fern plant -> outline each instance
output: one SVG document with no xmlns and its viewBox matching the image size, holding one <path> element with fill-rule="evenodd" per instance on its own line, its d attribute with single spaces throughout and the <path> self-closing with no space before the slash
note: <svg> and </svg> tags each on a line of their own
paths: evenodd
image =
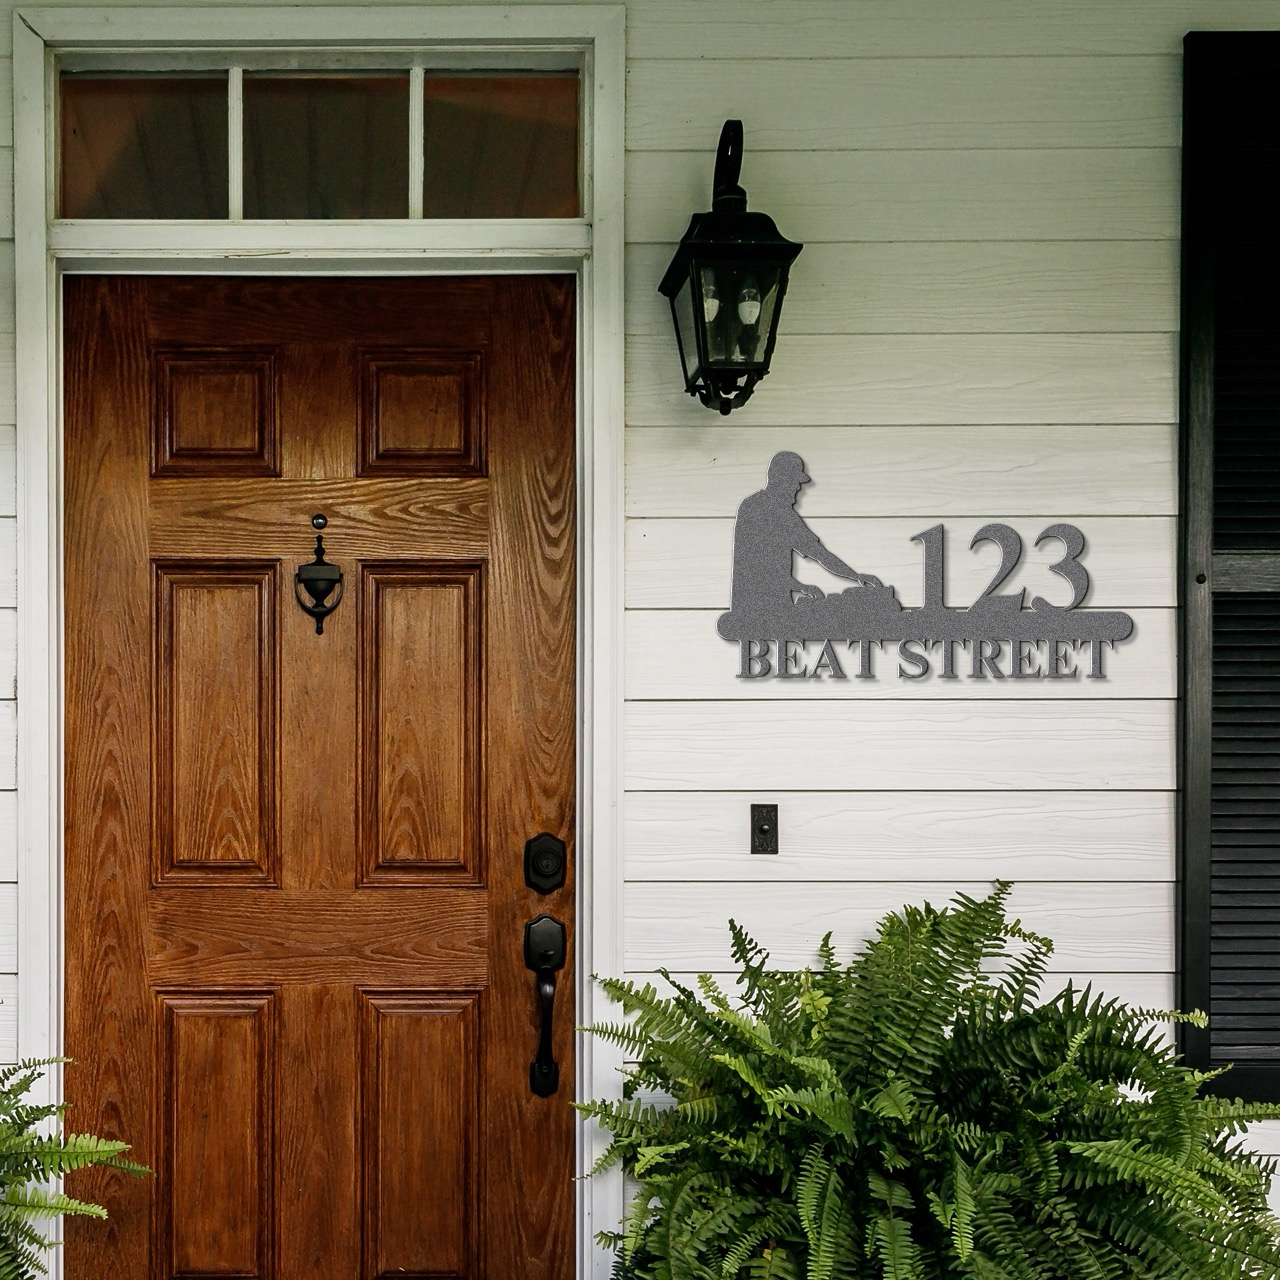
<svg viewBox="0 0 1280 1280">
<path fill-rule="evenodd" d="M 624 1048 L 629 1061 L 622 1099 L 580 1104 L 611 1136 L 598 1168 L 619 1164 L 639 1186 L 621 1230 L 600 1237 L 616 1248 L 619 1280 L 1215 1280 L 1280 1276 L 1280 1226 L 1265 1202 L 1274 1164 L 1248 1155 L 1238 1137 L 1250 1120 L 1280 1118 L 1280 1107 L 1227 1102 L 1202 1093 L 1209 1075 L 1182 1066 L 1158 1026 L 1170 1017 L 1204 1025 L 1204 1015 L 1134 1009 L 1070 985 L 1043 1001 L 1039 994 L 1052 944 L 1006 917 L 1007 883 L 982 900 L 961 895 L 943 910 L 912 906 L 888 916 L 850 964 L 839 963 L 828 935 L 812 969 L 794 973 L 769 967 L 767 953 L 730 923 L 740 991 L 732 1000 L 705 974 L 697 992 L 663 974 L 673 994 L 618 979 L 602 983 L 628 1020 L 590 1030 Z"/>
<path fill-rule="evenodd" d="M 76 1214 L 104 1218 L 108 1215 L 100 1205 L 76 1199 L 45 1185 L 65 1174 L 93 1165 L 103 1165 L 141 1176 L 149 1170 L 124 1158 L 129 1145 L 85 1134 L 44 1132 L 45 1122 L 62 1119 L 65 1108 L 63 1104 L 36 1104 L 27 1100 L 28 1091 L 50 1065 L 62 1059 L 40 1059 L 0 1068 L 0 1280 L 31 1280 L 47 1272 L 41 1255 L 50 1243 L 40 1227 L 61 1215 Z"/>
</svg>

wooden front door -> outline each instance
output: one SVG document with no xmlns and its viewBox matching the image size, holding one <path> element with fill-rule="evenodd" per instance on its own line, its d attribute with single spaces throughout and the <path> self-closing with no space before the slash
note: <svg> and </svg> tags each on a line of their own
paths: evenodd
<svg viewBox="0 0 1280 1280">
<path fill-rule="evenodd" d="M 541 1019 L 536 977 L 524 964 L 524 924 L 544 911 L 565 923 L 572 958 L 575 743 L 574 281 L 565 277 L 393 280 L 75 277 L 65 292 L 66 891 L 66 1085 L 71 1127 L 128 1139 L 154 1179 L 81 1173 L 70 1188 L 106 1203 L 110 1221 L 67 1223 L 69 1280 L 366 1280 L 387 1276 L 567 1280 L 573 1271 L 572 979 L 559 972 L 553 1025 L 560 1091 L 535 1097 L 529 1078 Z M 343 571 L 343 596 L 320 633 L 295 598 L 295 569 L 314 558 L 317 516 L 324 516 L 324 557 Z M 524 841 L 543 831 L 568 842 L 568 882 L 544 896 L 525 885 Z"/>
</svg>

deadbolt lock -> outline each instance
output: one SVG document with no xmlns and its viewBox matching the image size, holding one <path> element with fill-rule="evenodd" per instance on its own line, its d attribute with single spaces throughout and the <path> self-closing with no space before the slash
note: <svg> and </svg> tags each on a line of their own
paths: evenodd
<svg viewBox="0 0 1280 1280">
<path fill-rule="evenodd" d="M 524 853 L 524 873 L 527 886 L 541 894 L 547 894 L 558 890 L 565 884 L 567 867 L 567 852 L 565 842 L 552 834 L 544 832 L 526 841 Z"/>
</svg>

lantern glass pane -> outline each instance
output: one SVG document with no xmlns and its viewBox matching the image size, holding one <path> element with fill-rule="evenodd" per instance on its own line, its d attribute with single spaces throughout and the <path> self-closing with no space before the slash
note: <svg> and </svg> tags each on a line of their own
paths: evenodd
<svg viewBox="0 0 1280 1280">
<path fill-rule="evenodd" d="M 676 323 L 681 356 L 683 361 L 686 384 L 691 384 L 696 377 L 699 365 L 697 338 L 692 297 L 692 289 L 686 277 L 672 303 Z"/>
<path fill-rule="evenodd" d="M 707 358 L 709 367 L 724 369 L 763 368 L 775 317 L 781 269 L 775 264 L 734 264 L 701 265 L 699 269 L 707 338 Z"/>
</svg>

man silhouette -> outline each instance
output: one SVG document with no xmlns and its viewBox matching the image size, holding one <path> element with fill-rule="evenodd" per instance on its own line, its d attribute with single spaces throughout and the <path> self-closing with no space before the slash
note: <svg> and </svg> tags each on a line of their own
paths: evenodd
<svg viewBox="0 0 1280 1280">
<path fill-rule="evenodd" d="M 824 594 L 819 587 L 801 582 L 793 576 L 793 552 L 814 561 L 837 576 L 852 580 L 863 586 L 881 586 L 880 580 L 873 575 L 861 574 L 825 548 L 794 508 L 801 486 L 810 481 L 801 458 L 794 452 L 785 451 L 776 453 L 769 464 L 767 486 L 744 499 L 738 510 L 734 534 L 732 611 L 742 610 L 754 615 L 792 607 L 792 592 L 819 600 Z"/>
</svg>

